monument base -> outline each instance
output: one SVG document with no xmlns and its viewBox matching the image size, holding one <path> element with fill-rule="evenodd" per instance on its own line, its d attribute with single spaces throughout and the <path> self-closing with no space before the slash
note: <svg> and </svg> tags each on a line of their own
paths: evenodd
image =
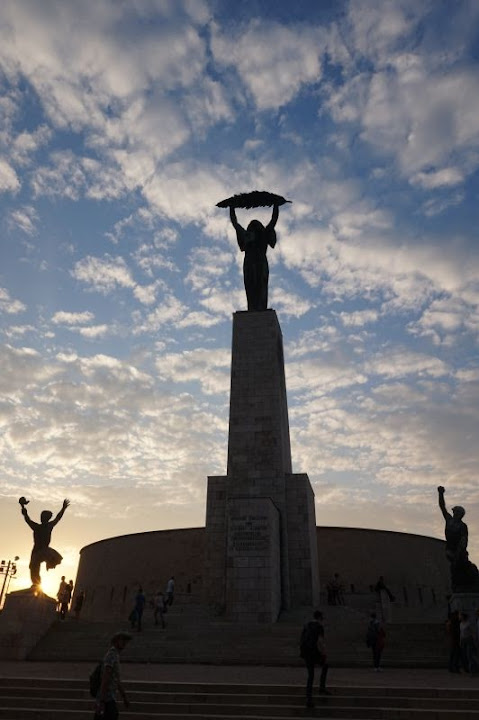
<svg viewBox="0 0 479 720">
<path fill-rule="evenodd" d="M 228 619 L 237 622 L 276 622 L 281 608 L 280 526 L 280 519 L 278 510 L 270 498 L 235 498 L 228 501 L 227 520 L 226 593 L 226 615 Z"/>
<path fill-rule="evenodd" d="M 56 619 L 56 600 L 32 588 L 9 593 L 6 597 L 4 608 L 0 616 L 0 659 L 9 660 L 24 660 L 39 641 L 46 633 Z"/>
<path fill-rule="evenodd" d="M 450 600 L 450 607 L 452 611 L 464 612 L 470 615 L 475 615 L 477 609 L 479 609 L 479 592 L 457 592 L 452 594 Z"/>
<path fill-rule="evenodd" d="M 206 524 L 205 575 L 205 598 L 214 613 L 238 622 L 276 622 L 280 612 L 302 607 L 315 607 L 319 601 L 318 557 L 314 495 L 307 473 L 292 473 L 282 334 L 274 309 L 256 312 L 236 312 L 233 317 L 233 333 L 227 475 L 208 477 Z"/>
</svg>

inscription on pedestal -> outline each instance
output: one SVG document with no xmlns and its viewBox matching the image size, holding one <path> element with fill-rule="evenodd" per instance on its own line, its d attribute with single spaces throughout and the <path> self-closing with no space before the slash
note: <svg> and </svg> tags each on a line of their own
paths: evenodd
<svg viewBox="0 0 479 720">
<path fill-rule="evenodd" d="M 231 519 L 229 541 L 230 546 L 229 549 L 232 554 L 254 553 L 263 552 L 269 550 L 270 546 L 270 537 L 268 519 L 265 515 L 243 515 Z"/>
</svg>

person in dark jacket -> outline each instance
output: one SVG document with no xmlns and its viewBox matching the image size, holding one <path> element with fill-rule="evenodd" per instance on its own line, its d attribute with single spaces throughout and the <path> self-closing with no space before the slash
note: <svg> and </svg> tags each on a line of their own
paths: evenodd
<svg viewBox="0 0 479 720">
<path fill-rule="evenodd" d="M 371 613 L 366 638 L 366 645 L 371 648 L 373 657 L 373 666 L 376 672 L 381 671 L 380 663 L 383 650 L 384 651 L 386 634 L 383 625 L 377 617 L 376 613 Z"/>
<path fill-rule="evenodd" d="M 319 611 L 314 611 L 313 620 L 309 621 L 303 628 L 300 641 L 300 654 L 306 665 L 307 670 L 306 701 L 307 707 L 314 707 L 312 696 L 315 670 L 315 666 L 319 665 L 321 669 L 319 688 L 319 694 L 326 695 L 332 694 L 326 688 L 326 680 L 329 667 L 327 661 L 324 639 L 323 614 Z"/>
<path fill-rule="evenodd" d="M 146 598 L 144 594 L 141 586 L 140 586 L 136 595 L 133 609 L 129 617 L 132 629 L 142 630 L 142 618 L 146 602 Z"/>
</svg>

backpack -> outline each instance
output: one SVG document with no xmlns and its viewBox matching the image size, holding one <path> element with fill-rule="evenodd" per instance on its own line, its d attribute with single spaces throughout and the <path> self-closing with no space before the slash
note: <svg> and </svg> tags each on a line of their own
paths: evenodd
<svg viewBox="0 0 479 720">
<path fill-rule="evenodd" d="M 313 653 L 317 651 L 317 645 L 318 633 L 316 623 L 308 622 L 303 628 L 300 639 L 300 655 L 302 658 Z"/>
<path fill-rule="evenodd" d="M 100 689 L 102 680 L 102 662 L 99 662 L 91 673 L 89 677 L 89 690 L 92 697 L 96 698 Z"/>
</svg>

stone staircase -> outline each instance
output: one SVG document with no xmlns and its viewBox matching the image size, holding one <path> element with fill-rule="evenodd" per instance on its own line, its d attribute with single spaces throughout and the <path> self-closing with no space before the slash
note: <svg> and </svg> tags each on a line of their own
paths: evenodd
<svg viewBox="0 0 479 720">
<path fill-rule="evenodd" d="M 367 687 L 333 687 L 331 696 L 316 697 L 314 709 L 305 709 L 303 685 L 252 685 L 132 681 L 124 683 L 131 702 L 130 710 L 121 709 L 121 720 L 211 720 L 238 720 L 243 717 L 252 720 L 290 719 L 306 717 L 335 718 L 352 720 L 479 720 L 479 689 L 474 685 L 466 689 Z M 86 680 L 0 678 L 0 720 L 91 720 L 93 713 L 93 701 L 88 692 Z"/>
<path fill-rule="evenodd" d="M 281 666 L 302 665 L 299 655 L 299 638 L 301 627 L 309 617 L 308 613 L 285 615 L 275 625 L 239 625 L 207 618 L 200 610 L 178 608 L 168 613 L 166 630 L 154 625 L 152 616 L 145 614 L 142 632 L 134 632 L 134 638 L 123 653 L 123 662 L 184 663 Z M 68 619 L 63 622 L 57 621 L 30 654 L 28 659 L 39 661 L 96 661 L 103 656 L 113 633 L 121 627 L 128 628 L 126 623 L 95 623 Z M 383 657 L 385 667 L 445 667 L 448 653 L 444 627 L 438 624 L 415 624 L 399 623 L 387 627 L 387 642 Z M 325 613 L 325 627 L 329 664 L 335 667 L 366 667 L 371 665 L 371 653 L 365 644 L 367 616 L 344 607 L 331 607 Z"/>
</svg>

